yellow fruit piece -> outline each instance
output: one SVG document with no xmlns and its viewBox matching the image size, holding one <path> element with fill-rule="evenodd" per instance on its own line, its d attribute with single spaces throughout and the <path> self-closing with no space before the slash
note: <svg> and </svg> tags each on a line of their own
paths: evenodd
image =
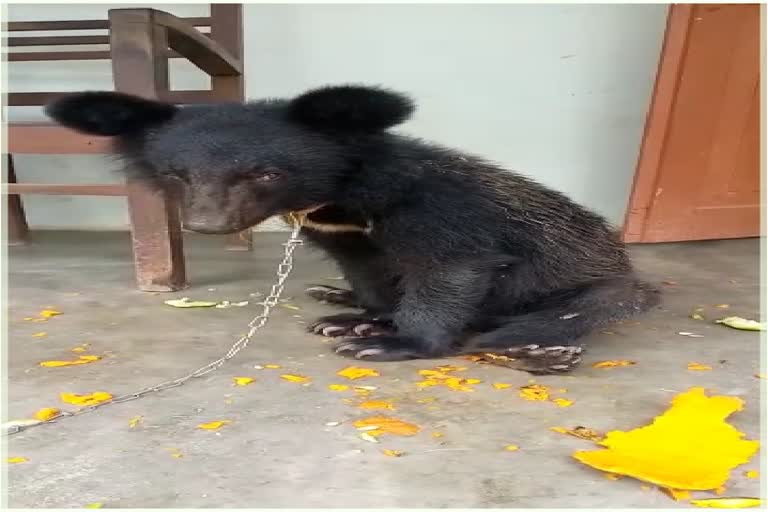
<svg viewBox="0 0 768 512">
<path fill-rule="evenodd" d="M 511 445 L 507 445 L 503 448 L 507 451 L 511 451 L 512 452 L 520 450 L 518 445 L 510 444 Z"/>
<path fill-rule="evenodd" d="M 345 391 L 349 389 L 349 385 L 335 384 L 330 384 L 329 386 L 328 384 L 328 389 L 332 391 Z"/>
<path fill-rule="evenodd" d="M 62 360 L 57 360 L 40 362 L 39 365 L 42 367 L 58 367 L 78 365 L 86 364 L 94 362 L 99 360 L 102 358 L 99 356 L 89 355 L 79 356 L 78 360 L 72 360 L 68 361 Z"/>
<path fill-rule="evenodd" d="M 760 475 L 759 471 L 755 470 L 749 470 L 744 473 L 744 474 L 746 478 L 753 479 L 758 479 Z"/>
<path fill-rule="evenodd" d="M 39 410 L 34 413 L 34 418 L 43 421 L 47 421 L 56 417 L 60 415 L 61 411 L 56 408 L 44 408 Z"/>
<path fill-rule="evenodd" d="M 575 401 L 562 398 L 557 398 L 552 400 L 552 402 L 556 404 L 559 407 L 570 407 L 574 402 Z"/>
<path fill-rule="evenodd" d="M 431 435 L 434 438 L 440 438 L 444 437 L 444 433 L 436 431 L 434 432 L 432 432 Z"/>
<path fill-rule="evenodd" d="M 447 373 L 467 370 L 467 368 L 465 367 L 460 367 L 452 365 L 440 365 L 435 368 L 435 371 L 436 370 L 443 373 Z"/>
<path fill-rule="evenodd" d="M 379 372 L 373 369 L 369 368 L 364 368 L 351 366 L 341 370 L 337 372 L 337 375 L 343 377 L 353 380 L 359 379 L 359 378 L 380 376 Z"/>
<path fill-rule="evenodd" d="M 254 378 L 248 377 L 235 377 L 233 378 L 235 386 L 245 386 L 250 384 L 254 382 L 255 380 Z"/>
<path fill-rule="evenodd" d="M 281 365 L 273 364 L 268 364 L 263 366 L 265 367 L 263 368 L 270 369 L 279 369 L 283 367 Z"/>
<path fill-rule="evenodd" d="M 525 400 L 534 401 L 545 401 L 549 399 L 549 387 L 537 384 L 529 384 L 531 385 L 524 386 L 520 388 L 519 396 Z"/>
<path fill-rule="evenodd" d="M 367 432 L 371 435 L 380 435 L 386 433 L 395 435 L 408 436 L 414 435 L 420 431 L 420 427 L 396 418 L 381 416 L 374 416 L 355 421 L 353 425 L 357 428 L 361 428 L 373 426 L 377 429 Z"/>
<path fill-rule="evenodd" d="M 665 492 L 676 501 L 687 501 L 691 499 L 691 495 L 690 491 L 677 489 L 665 488 L 664 491 Z"/>
<path fill-rule="evenodd" d="M 592 365 L 593 368 L 606 368 L 623 367 L 635 365 L 636 363 L 635 361 L 625 360 L 609 360 L 597 362 Z"/>
<path fill-rule="evenodd" d="M 578 426 L 572 429 L 568 429 L 563 427 L 551 427 L 550 430 L 582 439 L 595 442 L 599 442 L 603 440 L 604 436 L 598 432 L 581 426 Z"/>
<path fill-rule="evenodd" d="M 140 423 L 144 420 L 142 416 L 135 416 L 129 420 L 129 428 L 134 428 Z"/>
<path fill-rule="evenodd" d="M 394 405 L 390 402 L 381 400 L 377 401 L 366 401 L 359 404 L 358 407 L 364 409 L 396 410 Z"/>
<path fill-rule="evenodd" d="M 89 509 L 98 509 L 103 508 L 103 503 L 99 502 L 93 502 L 95 503 L 86 504 L 84 507 L 84 508 Z"/>
<path fill-rule="evenodd" d="M 758 498 L 737 497 L 735 498 L 715 498 L 695 500 L 691 500 L 690 503 L 695 506 L 703 508 L 727 508 L 731 509 L 740 508 L 753 508 L 758 507 L 762 504 L 762 500 Z"/>
<path fill-rule="evenodd" d="M 108 401 L 112 399 L 112 395 L 106 392 L 97 391 L 91 394 L 85 395 L 81 395 L 70 393 L 61 393 L 60 397 L 63 402 L 80 406 L 91 406 Z"/>
<path fill-rule="evenodd" d="M 39 338 L 48 336 L 48 333 L 46 332 L 38 332 L 31 335 L 33 337 Z"/>
<path fill-rule="evenodd" d="M 59 311 L 54 309 L 45 309 L 41 311 L 40 310 L 39 316 L 46 319 L 54 317 L 62 314 L 63 313 Z"/>
<path fill-rule="evenodd" d="M 690 362 L 687 366 L 688 371 L 689 370 L 696 371 L 705 371 L 714 369 L 711 366 L 704 364 L 696 362 Z"/>
<path fill-rule="evenodd" d="M 28 462 L 28 459 L 25 457 L 8 457 L 7 459 L 7 463 L 11 464 L 15 464 Z"/>
<path fill-rule="evenodd" d="M 752 320 L 746 319 L 741 317 L 731 316 L 716 321 L 716 323 L 722 324 L 735 329 L 753 331 L 761 331 L 765 329 L 763 325 L 759 322 Z"/>
<path fill-rule="evenodd" d="M 216 430 L 232 422 L 229 420 L 219 420 L 217 421 L 213 421 L 206 423 L 204 423 L 197 425 L 197 428 L 207 430 Z"/>
<path fill-rule="evenodd" d="M 709 490 L 718 488 L 728 480 L 731 469 L 747 462 L 759 448 L 759 441 L 743 440 L 744 434 L 724 421 L 728 416 L 743 408 L 743 401 L 737 397 L 719 396 L 706 396 L 703 388 L 693 388 L 674 397 L 671 407 L 649 425 L 629 431 L 611 431 L 600 443 L 608 449 L 578 451 L 572 455 L 583 463 L 600 470 L 629 476 L 664 487 L 683 490 Z"/>
<path fill-rule="evenodd" d="M 506 389 L 512 387 L 512 384 L 504 383 L 494 383 L 492 384 L 495 389 Z"/>
<path fill-rule="evenodd" d="M 381 451 L 383 452 L 382 453 L 387 456 L 392 457 L 400 457 L 404 455 L 403 451 L 396 450 L 386 449 Z"/>
<path fill-rule="evenodd" d="M 218 302 L 210 301 L 191 301 L 188 297 L 184 297 L 180 299 L 173 299 L 164 301 L 165 304 L 176 308 L 201 308 L 217 306 Z"/>
<path fill-rule="evenodd" d="M 307 383 L 311 381 L 311 378 L 305 376 L 289 374 L 282 374 L 281 378 L 288 381 L 298 383 Z"/>
</svg>

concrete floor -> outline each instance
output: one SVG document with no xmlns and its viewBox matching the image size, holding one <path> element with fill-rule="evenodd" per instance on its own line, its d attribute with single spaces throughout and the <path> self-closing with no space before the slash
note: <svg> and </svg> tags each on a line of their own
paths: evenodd
<svg viewBox="0 0 768 512">
<path fill-rule="evenodd" d="M 415 437 L 386 437 L 378 445 L 361 440 L 350 421 L 379 412 L 364 411 L 342 400 L 352 394 L 328 391 L 327 384 L 344 382 L 335 372 L 351 363 L 332 354 L 323 339 L 304 333 L 302 322 L 334 310 L 302 296 L 304 285 L 338 275 L 336 270 L 316 254 L 301 248 L 285 293 L 301 310 L 281 308 L 249 348 L 216 373 L 178 388 L 11 436 L 8 456 L 28 457 L 28 463 L 10 465 L 10 506 L 28 508 L 69 508 L 100 501 L 109 508 L 421 507 L 425 508 L 628 507 L 687 507 L 629 477 L 615 482 L 569 457 L 574 450 L 591 448 L 591 443 L 552 432 L 548 427 L 581 425 L 603 431 L 639 427 L 664 411 L 673 395 L 695 385 L 746 399 L 746 410 L 731 417 L 734 424 L 751 438 L 759 438 L 759 335 L 688 318 L 692 308 L 702 305 L 709 320 L 727 312 L 711 306 L 728 302 L 728 313 L 755 319 L 759 313 L 759 247 L 757 239 L 634 247 L 636 266 L 655 281 L 670 280 L 662 309 L 604 333 L 594 333 L 583 366 L 570 376 L 536 377 L 537 383 L 567 389 L 566 397 L 576 401 L 569 409 L 520 399 L 517 392 L 532 376 L 508 369 L 455 360 L 368 364 L 382 374 L 355 383 L 378 386 L 372 398 L 394 399 L 399 409 L 391 414 L 423 427 Z M 11 249 L 9 340 L 10 419 L 26 418 L 39 408 L 60 406 L 59 392 L 89 393 L 100 389 L 117 395 L 184 374 L 225 353 L 257 308 L 174 310 L 162 304 L 169 297 L 245 301 L 251 292 L 268 290 L 281 249 L 282 234 L 259 234 L 254 253 L 227 253 L 217 237 L 189 237 L 187 255 L 192 287 L 180 293 L 157 295 L 134 290 L 127 235 L 39 233 L 33 246 Z M 472 394 L 434 388 L 416 390 L 417 370 L 457 361 L 470 367 L 464 374 L 483 380 Z M 39 361 L 72 357 L 71 347 L 89 342 L 89 352 L 105 358 L 90 365 L 41 369 Z M 743 470 L 758 468 L 755 460 L 733 472 L 728 491 L 729 496 L 759 495 L 759 481 L 744 479 Z M 49 305 L 59 308 L 64 314 L 42 324 L 22 320 Z M 636 366 L 607 370 L 590 368 L 593 362 L 607 359 L 635 359 Z M 280 373 L 302 374 L 313 378 L 310 386 L 283 381 Z M 217 432 L 195 429 L 197 424 L 214 420 L 233 421 Z M 232 376 L 254 376 L 257 382 L 247 387 L 232 387 Z M 714 371 L 687 371 L 690 361 L 711 364 Z M 382 448 L 406 451 L 400 459 L 382 455 Z M 281 370 L 253 369 L 266 363 L 283 365 Z M 513 384 L 511 389 L 494 390 L 493 381 Z M 143 423 L 129 429 L 130 418 L 143 415 Z M 703 338 L 681 337 L 680 331 L 699 333 Z M 503 451 L 507 444 L 519 444 L 519 452 Z M 436 397 L 435 403 L 420 403 L 422 397 Z"/>
</svg>

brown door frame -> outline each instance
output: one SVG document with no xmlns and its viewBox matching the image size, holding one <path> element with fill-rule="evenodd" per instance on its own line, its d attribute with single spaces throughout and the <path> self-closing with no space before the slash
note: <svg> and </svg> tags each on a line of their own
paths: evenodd
<svg viewBox="0 0 768 512">
<path fill-rule="evenodd" d="M 657 75 L 645 127 L 623 229 L 623 240 L 628 243 L 642 242 L 649 213 L 656 191 L 661 169 L 660 165 L 669 131 L 669 122 L 675 102 L 676 92 L 682 74 L 684 57 L 687 47 L 689 33 L 693 18 L 694 4 L 673 4 L 669 8 L 666 28 Z"/>
</svg>

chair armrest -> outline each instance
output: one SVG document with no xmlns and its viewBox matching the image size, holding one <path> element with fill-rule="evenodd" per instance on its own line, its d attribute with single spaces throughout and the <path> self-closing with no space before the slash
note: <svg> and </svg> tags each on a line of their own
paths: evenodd
<svg viewBox="0 0 768 512">
<path fill-rule="evenodd" d="M 165 28 L 167 32 L 168 44 L 172 49 L 195 65 L 210 76 L 238 76 L 243 74 L 242 63 L 218 43 L 200 32 L 190 23 L 169 13 L 153 9 L 111 9 L 109 13 L 110 24 L 134 23 L 138 22 L 152 24 Z"/>
</svg>

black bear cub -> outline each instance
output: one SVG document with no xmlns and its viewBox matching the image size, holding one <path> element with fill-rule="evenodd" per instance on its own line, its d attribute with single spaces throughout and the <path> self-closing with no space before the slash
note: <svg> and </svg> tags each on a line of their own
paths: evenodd
<svg viewBox="0 0 768 512">
<path fill-rule="evenodd" d="M 388 361 L 495 352 L 531 372 L 568 371 L 581 360 L 578 340 L 597 327 L 628 318 L 659 303 L 658 290 L 636 278 L 623 243 L 603 218 L 540 184 L 477 157 L 387 131 L 410 117 L 415 106 L 407 96 L 377 87 L 342 85 L 316 89 L 293 98 L 257 101 L 251 103 L 182 107 L 113 92 L 89 92 L 70 94 L 49 105 L 46 112 L 59 123 L 85 133 L 114 136 L 119 152 L 126 158 L 128 179 L 144 180 L 158 187 L 176 187 L 182 191 L 185 228 L 204 233 L 233 233 L 275 216 L 297 211 L 306 215 L 305 236 L 337 261 L 352 290 L 318 286 L 307 291 L 317 299 L 361 309 L 362 313 L 325 316 L 311 327 L 315 333 L 340 338 L 334 349 L 341 355 L 368 360 Z"/>
</svg>

